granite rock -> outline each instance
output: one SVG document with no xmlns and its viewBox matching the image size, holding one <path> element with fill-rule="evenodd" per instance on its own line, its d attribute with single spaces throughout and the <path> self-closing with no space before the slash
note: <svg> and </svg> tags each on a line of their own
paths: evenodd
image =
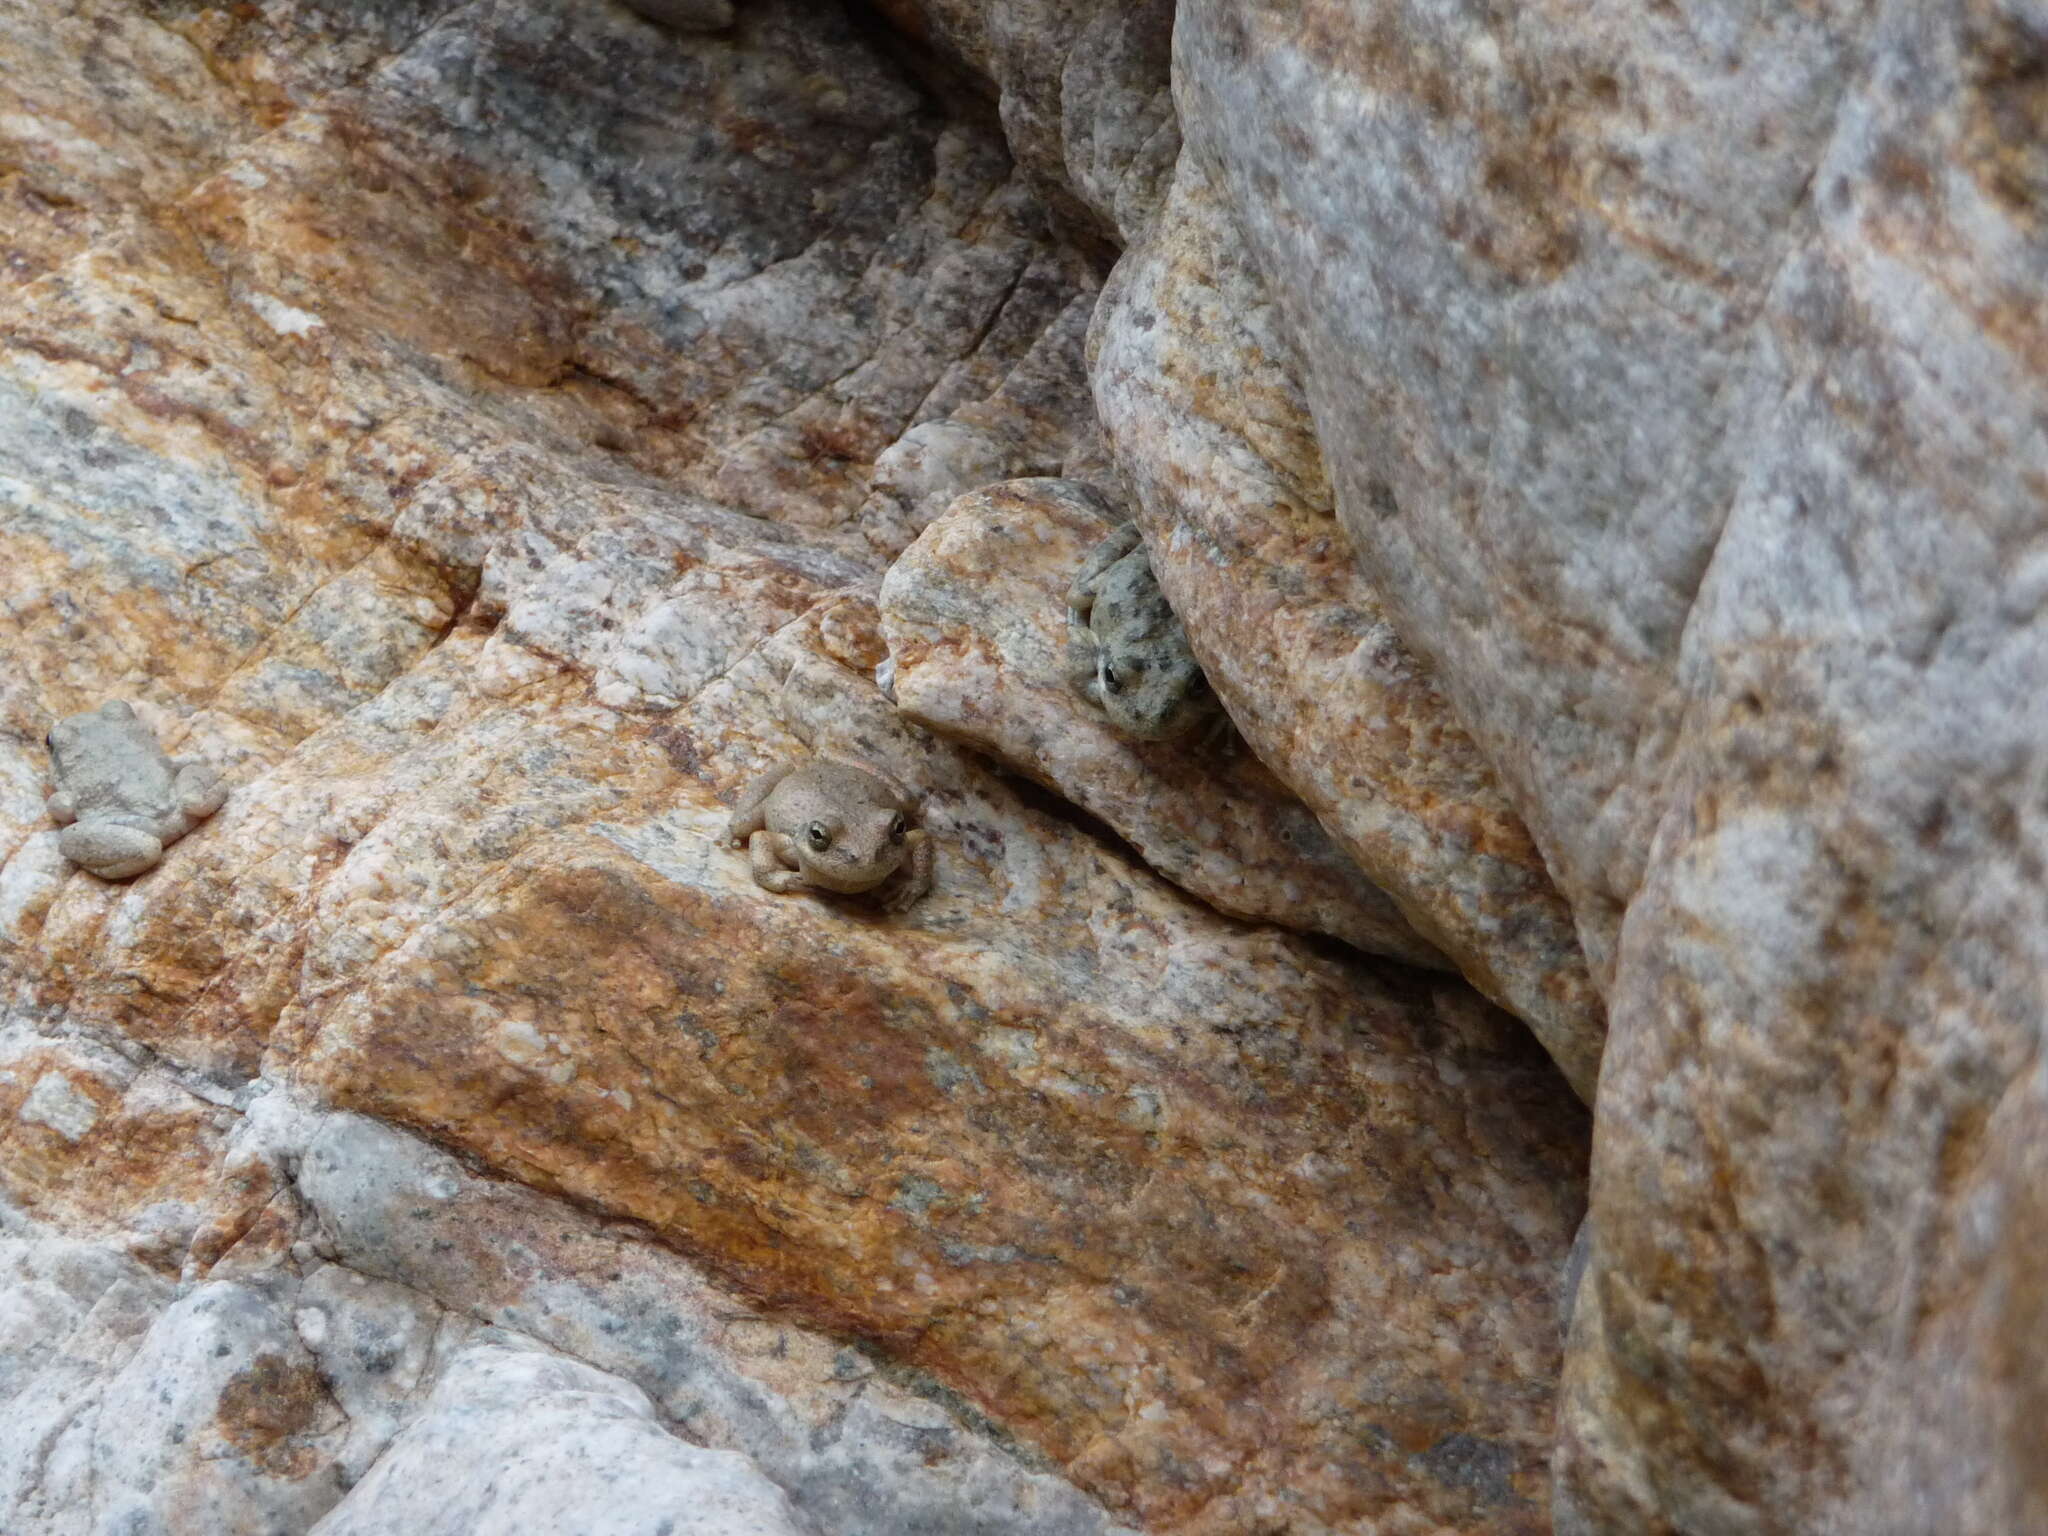
<svg viewBox="0 0 2048 1536">
<path fill-rule="evenodd" d="M 359 1485 L 312 1528 L 312 1536 L 377 1536 L 402 1530 L 422 1536 L 509 1536 L 534 1530 L 576 1532 L 581 1536 L 807 1536 L 784 1495 L 741 1455 L 689 1445 L 662 1428 L 647 1397 L 631 1384 L 580 1362 L 483 1337 L 450 1361 L 426 1404 Z"/>
<path fill-rule="evenodd" d="M 65 1536 L 117 1529 L 151 1533 L 205 1530 L 236 1536 L 308 1528 L 341 1494 L 336 1461 L 345 1421 L 288 1317 L 264 1292 L 231 1282 L 205 1284 L 178 1298 L 164 1278 L 106 1247 L 61 1238 L 0 1238 L 6 1302 L 0 1321 L 0 1512 L 9 1530 Z"/>
<path fill-rule="evenodd" d="M 1374 585 L 1360 573 L 1336 516 L 1319 442 L 1279 315 L 1223 201 L 1197 159 L 1184 154 L 1162 214 L 1107 284 L 1090 344 L 1094 393 L 1158 575 L 1213 683 L 1245 739 L 1422 935 L 1489 996 L 1527 1021 L 1588 1103 L 1595 1089 L 1604 1029 L 1604 1012 L 1579 950 L 1572 914 L 1551 883 L 1542 856 L 1427 666 L 1404 643 Z"/>
<path fill-rule="evenodd" d="M 1578 1295 L 1562 1410 L 1558 1528 L 1571 1533 L 1999 1532 L 2040 1527 L 2048 1468 L 2037 1438 L 2044 1356 L 2015 1343 L 2038 1307 L 2038 1213 L 2024 1141 L 2037 1107 L 2044 938 L 2042 630 L 2035 587 L 2048 493 L 2043 17 L 2039 4 L 1710 5 L 1680 14 L 1608 4 L 1529 11 L 1188 0 L 1176 18 L 1176 95 L 1189 143 L 1230 205 L 1294 346 L 1342 521 L 1367 575 L 1498 775 L 1572 910 L 1612 1023 L 1600 1079 L 1592 1209 L 1599 1233 Z"/>
<path fill-rule="evenodd" d="M 1446 963 L 1331 841 L 1307 810 L 1234 738 L 1156 743 L 1129 741 L 1075 695 L 1065 677 L 1066 584 L 1092 548 L 1118 521 L 1103 499 L 1078 482 L 1038 479 L 992 486 L 961 499 L 892 568 L 880 594 L 882 629 L 890 648 L 895 701 L 907 718 L 992 755 L 1105 822 L 1162 875 L 1230 915 L 1338 937 L 1365 951 L 1438 968 Z"/>
<path fill-rule="evenodd" d="M 106 0 L 8 0 L 0 15 L 0 244 L 0 555 L 7 567 L 0 705 L 0 1229 L 21 1281 L 0 1299 L 0 1528 L 40 1536 L 123 1520 L 285 1531 L 415 1525 L 426 1479 L 578 1482 L 578 1446 L 668 1476 L 717 1465 L 799 1530 L 1033 1536 L 1381 1529 L 1535 1533 L 1548 1497 L 1557 1275 L 1582 1205 L 1587 1121 L 1525 1032 L 1466 985 L 1216 912 L 1046 796 L 905 721 L 876 685 L 879 578 L 943 475 L 869 526 L 876 460 L 927 422 L 988 435 L 1006 472 L 1106 474 L 1082 357 L 1106 234 L 1147 206 L 1132 146 L 1169 143 L 1154 30 L 1071 54 L 1065 75 L 1105 74 L 1103 145 L 1066 209 L 1046 152 L 1012 153 L 986 113 L 950 106 L 835 6 L 752 0 L 718 33 L 656 30 L 621 6 L 514 0 L 136 8 Z M 815 749 L 870 760 L 923 792 L 938 884 L 910 913 L 760 890 L 718 835 L 739 789 L 765 764 Z M 132 698 L 170 751 L 219 764 L 234 798 L 124 888 L 68 872 L 42 810 L 48 722 L 109 697 Z M 495 1365 L 590 1394 L 523 1463 L 508 1468 L 483 1388 Z"/>
<path fill-rule="evenodd" d="M 1557 1347 L 1549 1306 L 1577 1210 L 1578 1114 L 1516 1025 L 1453 980 L 1396 981 L 1272 931 L 1225 921 L 898 717 L 870 680 L 874 615 L 863 599 L 828 595 L 665 718 L 601 729 L 484 700 L 446 746 L 475 765 L 438 803 L 396 813 L 460 824 L 479 784 L 516 785 L 525 759 L 549 757 L 553 799 L 591 807 L 551 827 L 531 810 L 515 847 L 378 835 L 324 882 L 301 964 L 322 982 L 285 1003 L 267 1051 L 323 1102 L 419 1131 L 538 1189 L 638 1222 L 745 1294 L 815 1326 L 865 1339 L 950 1387 L 1118 1512 L 1152 1530 L 1223 1531 L 1291 1507 L 1302 1529 L 1334 1528 L 1361 1510 L 1518 1530 L 1540 1478 L 1547 1403 L 1524 1377 Z M 897 917 L 853 900 L 765 894 L 722 838 L 729 800 L 765 765 L 811 750 L 879 765 L 917 790 L 939 856 L 933 892 Z M 362 948 L 363 906 L 425 884 L 391 945 Z M 1429 1453 L 1472 1440 L 1497 1474 L 1472 1486 L 1450 1477 Z M 1334 1469 L 1358 1453 L 1382 1463 L 1369 1483 Z M 1392 1438 L 1360 1453 L 1352 1438 L 1367 1421 Z M 1445 1385 L 1444 1339 L 1457 1340 L 1456 1388 Z M 356 758 L 348 780 L 365 789 L 380 775 Z M 531 652 L 479 667 L 535 668 Z"/>
<path fill-rule="evenodd" d="M 661 25 L 685 31 L 718 30 L 731 25 L 735 14 L 731 0 L 624 0 L 628 7 L 637 14 Z"/>
<path fill-rule="evenodd" d="M 877 0 L 878 9 L 907 33 L 964 65 L 996 96 L 1001 129 L 1034 186 L 1073 232 L 1090 235 L 1110 250 L 1135 238 L 1160 204 L 1180 141 L 1168 78 L 1174 10 L 1171 0 Z"/>
</svg>

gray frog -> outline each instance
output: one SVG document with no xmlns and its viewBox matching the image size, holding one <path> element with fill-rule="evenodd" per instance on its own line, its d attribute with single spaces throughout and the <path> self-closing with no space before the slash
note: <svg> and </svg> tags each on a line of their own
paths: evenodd
<svg viewBox="0 0 2048 1536">
<path fill-rule="evenodd" d="M 932 884 L 933 848 L 925 831 L 910 824 L 920 801 L 888 774 L 822 756 L 802 765 L 784 764 L 766 772 L 749 787 L 732 816 L 726 835 L 733 844 L 749 848 L 755 881 L 770 891 L 786 893 L 810 887 L 846 894 L 872 891 L 901 874 L 896 887 L 883 901 L 888 910 L 902 911 L 926 893 Z"/>
<path fill-rule="evenodd" d="M 152 730 L 127 702 L 116 700 L 60 720 L 47 735 L 57 787 L 46 803 L 50 816 L 63 827 L 58 848 L 72 862 L 107 880 L 136 875 L 156 865 L 169 844 L 222 807 L 229 791 L 212 767 L 196 759 L 173 761 L 163 751 Z"/>
<path fill-rule="evenodd" d="M 1152 742 L 1180 737 L 1202 724 L 1216 725 L 1221 711 L 1191 650 L 1183 628 L 1160 589 L 1135 525 L 1126 524 L 1099 543 L 1071 582 L 1066 599 L 1069 610 L 1067 679 L 1072 689 L 1100 710 L 1122 735 Z"/>
</svg>

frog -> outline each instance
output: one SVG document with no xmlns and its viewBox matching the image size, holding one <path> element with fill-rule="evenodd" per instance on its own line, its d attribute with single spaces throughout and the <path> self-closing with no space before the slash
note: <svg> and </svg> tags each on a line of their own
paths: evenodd
<svg viewBox="0 0 2048 1536">
<path fill-rule="evenodd" d="M 96 710 L 74 714 L 56 722 L 47 735 L 57 789 L 47 800 L 47 811 L 60 826 L 59 851 L 74 864 L 105 880 L 129 878 L 156 866 L 168 846 L 222 807 L 230 791 L 213 767 L 196 758 L 173 760 L 163 751 L 153 730 L 125 700 L 108 700 Z"/>
<path fill-rule="evenodd" d="M 903 911 L 927 893 L 932 885 L 933 848 L 926 830 L 912 823 L 920 808 L 920 799 L 890 774 L 843 760 L 822 756 L 803 762 L 778 764 L 753 781 L 739 802 L 726 829 L 729 843 L 749 849 L 754 879 L 763 888 L 782 895 L 809 888 L 848 895 L 875 892 L 894 880 L 882 899 L 886 910 Z"/>
<path fill-rule="evenodd" d="M 1068 611 L 1067 683 L 1123 736 L 1142 742 L 1178 739 L 1203 726 L 1215 728 L 1221 711 L 1179 620 L 1161 591 L 1136 524 L 1123 524 L 1096 545 L 1070 583 L 1066 596 Z"/>
</svg>

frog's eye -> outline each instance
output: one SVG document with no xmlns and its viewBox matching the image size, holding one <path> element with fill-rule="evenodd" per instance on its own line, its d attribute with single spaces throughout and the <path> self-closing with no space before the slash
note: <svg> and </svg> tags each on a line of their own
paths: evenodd
<svg viewBox="0 0 2048 1536">
<path fill-rule="evenodd" d="M 1113 693 L 1119 691 L 1121 687 L 1121 679 L 1115 667 L 1105 664 L 1101 670 L 1101 680 L 1104 687 Z"/>
<path fill-rule="evenodd" d="M 889 838 L 892 843 L 899 843 L 903 841 L 909 828 L 904 814 L 898 813 L 892 819 L 889 825 Z"/>
<path fill-rule="evenodd" d="M 806 840 L 811 848 L 821 852 L 829 848 L 832 840 L 831 833 L 822 822 L 812 822 L 806 830 Z"/>
</svg>

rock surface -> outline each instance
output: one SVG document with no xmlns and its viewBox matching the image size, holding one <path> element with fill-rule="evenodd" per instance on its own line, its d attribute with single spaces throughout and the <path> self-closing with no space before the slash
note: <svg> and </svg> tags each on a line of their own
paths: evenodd
<svg viewBox="0 0 2048 1536">
<path fill-rule="evenodd" d="M 913 37 L 926 41 L 970 68 L 995 93 L 1004 137 L 1056 216 L 1074 228 L 1117 246 L 1137 237 L 1164 194 L 1180 142 L 1168 75 L 1174 9 L 1171 0 L 877 0 L 878 9 Z"/>
<path fill-rule="evenodd" d="M 1708 6 L 1683 17 L 1609 5 L 1527 12 L 1187 0 L 1176 22 L 1176 93 L 1189 143 L 1225 194 L 1288 326 L 1344 523 L 1369 578 L 1498 773 L 1571 906 L 1614 1023 L 1600 1079 L 1592 1256 L 1578 1299 L 1563 1419 L 1559 1529 L 1575 1533 L 2039 1530 L 2048 1478 L 2033 1411 L 2048 1391 L 2042 1352 L 2016 1342 L 2040 1309 L 2038 1204 L 2022 1144 L 2038 1107 L 2045 890 L 2039 789 L 2048 770 L 2037 552 L 2048 515 L 2048 345 L 2039 298 L 2048 266 L 2041 56 L 2048 23 L 2038 5 Z"/>
<path fill-rule="evenodd" d="M 1095 396 L 1165 590 L 1184 620 L 1205 669 L 1248 741 L 1422 934 L 1490 996 L 1527 1020 L 1588 1103 L 1592 1100 L 1604 1033 L 1603 1009 L 1580 956 L 1571 913 L 1552 887 L 1541 856 L 1424 664 L 1400 641 L 1381 599 L 1357 570 L 1336 520 L 1314 427 L 1278 316 L 1226 209 L 1197 160 L 1184 156 L 1162 214 L 1106 287 L 1090 345 Z"/>
<path fill-rule="evenodd" d="M 667 1488 L 678 1515 L 823 1536 L 1996 1534 L 2048 1529 L 2041 1246 L 2048 1241 L 2042 529 L 2048 510 L 2048 120 L 2039 4 L 1454 8 L 1397 0 L 877 0 L 703 0 L 677 29 L 607 0 L 0 0 L 0 1299 L 0 1530 L 367 1534 L 499 1521 L 640 1530 L 651 1512 L 592 1484 Z M 1058 588 L 1102 516 L 1129 513 L 1249 751 L 1134 748 L 1099 732 L 1057 681 Z M 719 835 L 734 795 L 765 763 L 819 749 L 872 760 L 922 792 L 938 884 L 912 911 L 760 890 Z M 115 698 L 233 782 L 230 803 L 122 888 L 71 871 L 44 812 L 50 722 Z"/>
<path fill-rule="evenodd" d="M 907 718 L 999 758 L 1105 822 L 1161 874 L 1230 915 L 1336 936 L 1363 950 L 1437 968 L 1445 961 L 1407 925 L 1395 905 L 1334 847 L 1306 808 L 1230 737 L 1212 741 L 1150 743 L 1127 741 L 1073 693 L 1065 678 L 1066 590 L 1071 575 L 1118 519 L 1102 499 L 1077 482 L 1040 479 L 991 486 L 963 498 L 892 567 L 881 593 L 882 630 L 892 655 L 894 700 Z"/>
<path fill-rule="evenodd" d="M 630 1384 L 577 1361 L 482 1340 L 448 1362 L 430 1400 L 347 1499 L 313 1527 L 313 1536 L 374 1536 L 401 1530 L 424 1536 L 509 1536 L 532 1531 L 578 1531 L 594 1536 L 804 1536 L 784 1495 L 741 1455 L 691 1446 L 661 1428 L 649 1398 Z"/>
<path fill-rule="evenodd" d="M 1361 1490 L 1313 1471 L 1361 1453 L 1362 1423 L 1379 1423 L 1401 1478 L 1363 1507 L 1510 1530 L 1539 1479 L 1544 1407 L 1520 1382 L 1556 1344 L 1544 1297 L 1570 1239 L 1578 1119 L 1512 1025 L 1455 982 L 1401 983 L 1206 912 L 1074 827 L 1033 808 L 966 754 L 922 740 L 845 659 L 864 600 L 828 597 L 655 726 L 607 725 L 531 702 L 581 683 L 561 673 L 526 684 L 523 708 L 480 698 L 442 721 L 451 749 L 513 797 L 526 759 L 547 755 L 550 798 L 592 807 L 552 828 L 530 813 L 523 845 L 433 849 L 427 825 L 470 820 L 471 788 L 386 813 L 316 898 L 302 965 L 324 983 L 288 1002 L 269 1040 L 324 1102 L 417 1128 L 527 1182 L 639 1222 L 749 1294 L 927 1369 L 1117 1508 L 1153 1529 L 1228 1530 L 1293 1503 L 1306 1529 L 1350 1513 Z M 859 902 L 762 893 L 721 837 L 729 797 L 763 765 L 810 748 L 878 764 L 915 787 L 939 852 L 936 889 L 899 919 Z M 364 954 L 368 913 L 424 878 L 451 893 L 414 914 L 397 945 Z M 1418 1456 L 1470 1439 L 1498 1474 L 1468 1488 Z M 382 772 L 351 756 L 346 781 L 365 790 L 411 777 L 407 750 Z M 296 784 L 289 800 L 317 804 L 339 785 Z"/>
<path fill-rule="evenodd" d="M 887 562 L 966 476 L 1107 472 L 1081 354 L 1107 235 L 1142 218 L 1142 145 L 1168 143 L 1154 32 L 1045 11 L 1098 126 L 1100 158 L 1009 149 L 981 113 L 948 108 L 832 5 L 753 0 L 719 33 L 659 30 L 620 7 L 540 0 L 137 9 L 108 0 L 0 0 L 0 244 L 0 546 L 10 667 L 0 671 L 0 1250 L 0 1530 L 416 1531 L 448 1501 L 575 1499 L 599 1459 L 631 1480 L 726 1478 L 770 1529 L 939 1536 L 1542 1529 L 1549 1492 L 1557 1275 L 1583 1204 L 1586 1117 L 1522 1028 L 1464 984 L 1216 911 L 1036 791 L 906 722 L 873 680 L 887 654 L 874 601 Z M 939 883 L 909 914 L 759 888 L 719 837 L 732 797 L 767 762 L 817 748 L 869 759 L 923 790 Z M 68 871 L 42 812 L 48 721 L 117 696 L 234 783 L 228 806 L 125 888 Z M 1296 878 L 1371 896 L 1320 846 Z M 976 448 L 912 474 L 911 447 L 949 436 Z M 585 1502 L 589 1529 L 635 1529 L 636 1509 Z M 1298 922 L 1326 898 L 1283 895 L 1258 912 Z M 1268 787 L 1275 826 L 1307 815 Z"/>
</svg>

